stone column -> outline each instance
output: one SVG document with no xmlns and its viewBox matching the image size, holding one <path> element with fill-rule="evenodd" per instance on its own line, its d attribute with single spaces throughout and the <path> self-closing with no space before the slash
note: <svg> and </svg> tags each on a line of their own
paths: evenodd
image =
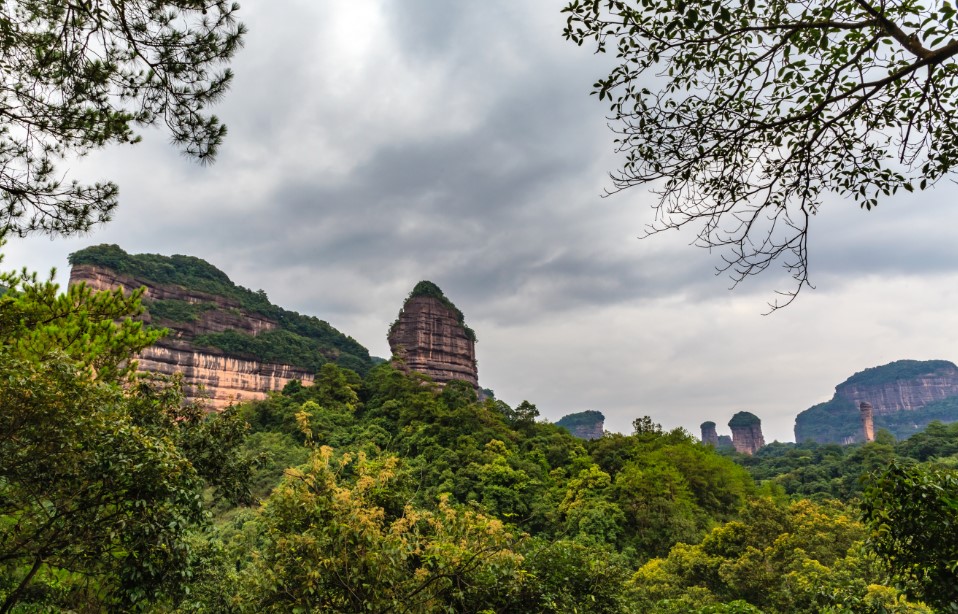
<svg viewBox="0 0 958 614">
<path fill-rule="evenodd" d="M 874 441 L 875 436 L 874 432 L 873 407 L 869 402 L 860 402 L 860 413 L 862 424 L 864 440 L 866 442 L 870 442 Z"/>
<path fill-rule="evenodd" d="M 701 439 L 703 443 L 716 447 L 718 444 L 718 437 L 716 427 L 716 423 L 708 420 L 700 425 L 702 435 Z"/>
</svg>

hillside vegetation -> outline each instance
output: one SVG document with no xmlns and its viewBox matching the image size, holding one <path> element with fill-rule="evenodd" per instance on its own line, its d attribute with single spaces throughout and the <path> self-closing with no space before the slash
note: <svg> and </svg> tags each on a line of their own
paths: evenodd
<svg viewBox="0 0 958 614">
<path fill-rule="evenodd" d="M 212 414 L 183 403 L 177 382 L 134 375 L 128 359 L 158 336 L 137 321 L 140 294 L 97 293 L 75 285 L 64 295 L 33 278 L 6 275 L 0 309 L 0 556 L 0 612 L 125 612 L 258 613 L 262 612 L 553 613 L 921 613 L 954 611 L 958 604 L 957 540 L 958 426 L 934 424 L 925 433 L 897 444 L 887 433 L 862 446 L 769 446 L 751 458 L 717 452 L 681 429 L 666 431 L 648 417 L 636 417 L 631 434 L 609 434 L 587 443 L 538 418 L 538 409 L 527 400 L 514 407 L 493 398 L 479 401 L 472 385 L 454 381 L 443 387 L 381 363 L 362 375 L 332 363 L 322 364 L 312 386 L 295 381 L 265 399 Z"/>
</svg>

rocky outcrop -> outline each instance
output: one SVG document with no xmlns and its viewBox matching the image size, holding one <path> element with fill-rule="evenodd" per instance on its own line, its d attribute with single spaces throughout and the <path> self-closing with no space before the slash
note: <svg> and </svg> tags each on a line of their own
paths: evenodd
<svg viewBox="0 0 958 614">
<path fill-rule="evenodd" d="M 85 283 L 94 290 L 112 290 L 121 287 L 130 291 L 144 286 L 144 301 L 148 307 L 151 301 L 178 301 L 203 307 L 192 320 L 163 320 L 162 325 L 171 331 L 166 340 L 192 338 L 201 334 L 222 332 L 233 330 L 253 335 L 277 328 L 277 323 L 258 314 L 243 310 L 238 302 L 227 298 L 177 286 L 155 284 L 148 280 L 136 278 L 94 265 L 80 264 L 72 266 L 69 284 Z M 152 323 L 153 318 L 149 312 L 143 316 L 147 324 Z"/>
<path fill-rule="evenodd" d="M 604 416 L 601 412 L 593 410 L 587 410 L 587 411 L 570 414 L 565 416 L 555 423 L 556 425 L 564 428 L 577 438 L 588 440 L 600 439 L 604 434 Z"/>
<path fill-rule="evenodd" d="M 291 380 L 298 380 L 306 384 L 312 384 L 314 377 L 313 373 L 288 365 L 265 363 L 194 350 L 187 347 L 172 347 L 170 343 L 162 341 L 156 345 L 145 349 L 138 357 L 138 370 L 167 375 L 182 374 L 188 399 L 201 402 L 211 409 L 221 410 L 237 402 L 264 399 L 269 391 L 281 390 Z"/>
<path fill-rule="evenodd" d="M 857 406 L 866 401 L 873 405 L 875 416 L 880 416 L 919 409 L 933 402 L 958 395 L 958 367 L 947 361 L 926 361 L 927 369 L 920 369 L 918 361 L 902 361 L 891 364 L 912 363 L 919 369 L 883 380 L 876 379 L 877 373 L 873 374 L 868 370 L 853 377 L 836 387 L 836 397 L 847 400 Z"/>
<path fill-rule="evenodd" d="M 732 432 L 732 444 L 736 451 L 743 454 L 751 455 L 766 444 L 761 429 L 761 422 L 759 418 L 750 412 L 737 412 L 729 422 L 729 426 Z"/>
<path fill-rule="evenodd" d="M 886 429 L 898 438 L 907 437 L 921 430 L 932 420 L 947 422 L 958 420 L 958 368 L 951 362 L 940 360 L 925 361 L 901 360 L 889 364 L 866 369 L 853 375 L 836 387 L 832 399 L 803 411 L 796 417 L 795 434 L 797 442 L 812 441 L 820 443 L 858 443 L 869 440 L 861 404 L 871 405 L 872 427 L 871 438 L 877 429 Z"/>
<path fill-rule="evenodd" d="M 716 422 L 708 421 L 701 424 L 701 438 L 702 442 L 717 448 L 719 437 L 716 428 Z"/>
<path fill-rule="evenodd" d="M 75 262 L 71 271 L 70 284 L 85 283 L 94 290 L 133 289 L 144 287 L 143 303 L 147 310 L 141 318 L 147 323 L 167 328 L 170 332 L 153 346 L 143 350 L 137 358 L 138 370 L 165 375 L 181 375 L 187 400 L 203 402 L 209 409 L 220 410 L 235 402 L 265 398 L 268 392 L 281 389 L 293 379 L 311 384 L 315 370 L 256 358 L 240 353 L 226 351 L 217 347 L 196 344 L 201 336 L 207 339 L 226 333 L 245 340 L 273 331 L 295 337 L 298 342 L 316 343 L 315 363 L 334 360 L 346 354 L 313 338 L 285 332 L 281 323 L 244 307 L 239 301 L 227 296 L 206 292 L 177 283 L 157 283 L 145 275 L 122 273 L 108 267 L 84 262 Z M 78 253 L 82 259 L 106 253 L 128 269 L 137 267 L 146 258 L 153 265 L 175 270 L 178 262 L 185 262 L 199 270 L 198 280 L 214 278 L 219 288 L 225 288 L 238 296 L 254 295 L 287 323 L 291 322 L 303 329 L 318 330 L 332 341 L 361 355 L 365 349 L 319 320 L 270 306 L 265 297 L 233 285 L 224 274 L 205 262 L 191 257 L 130 256 L 115 246 L 98 246 Z"/>
<path fill-rule="evenodd" d="M 404 303 L 398 317 L 389 330 L 388 341 L 395 363 L 398 367 L 427 375 L 441 385 L 453 380 L 462 380 L 478 388 L 478 376 L 475 352 L 475 335 L 465 324 L 462 314 L 442 293 L 436 285 L 424 280 L 418 284 Z"/>
<path fill-rule="evenodd" d="M 294 379 L 309 383 L 314 379 L 311 372 L 288 365 L 268 363 L 227 356 L 214 348 L 202 350 L 190 346 L 190 340 L 201 334 L 225 332 L 229 329 L 252 335 L 277 328 L 277 323 L 262 316 L 243 310 L 238 302 L 219 296 L 177 286 L 163 285 L 121 274 L 106 268 L 87 264 L 77 264 L 71 269 L 70 284 L 85 283 L 95 290 L 110 290 L 121 287 L 130 290 L 145 287 L 144 302 L 148 307 L 152 301 L 180 301 L 188 304 L 205 306 L 194 319 L 183 321 L 163 320 L 162 325 L 170 330 L 170 334 L 144 350 L 136 357 L 140 371 L 172 376 L 181 373 L 187 400 L 201 402 L 212 410 L 221 410 L 236 402 L 265 398 L 269 391 L 279 390 Z M 148 311 L 143 318 L 149 325 L 154 319 Z"/>
<path fill-rule="evenodd" d="M 862 431 L 864 442 L 873 442 L 875 437 L 874 424 L 874 419 L 873 406 L 867 402 L 862 402 L 860 405 L 860 415 L 862 423 Z"/>
</svg>

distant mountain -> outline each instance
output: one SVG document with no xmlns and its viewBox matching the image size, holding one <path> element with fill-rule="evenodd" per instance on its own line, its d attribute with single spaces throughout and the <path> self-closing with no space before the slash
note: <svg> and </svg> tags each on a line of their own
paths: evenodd
<svg viewBox="0 0 958 614">
<path fill-rule="evenodd" d="M 148 311 L 144 318 L 149 324 L 170 329 L 170 334 L 142 353 L 138 360 L 142 370 L 164 373 L 183 373 L 185 382 L 193 395 L 206 397 L 214 408 L 223 408 L 232 401 L 264 397 L 267 390 L 277 390 L 293 379 L 308 381 L 328 361 L 364 374 L 375 364 L 367 349 L 323 320 L 284 309 L 272 304 L 263 291 L 253 291 L 235 284 L 219 269 L 199 258 L 181 255 L 129 254 L 116 245 L 98 245 L 71 254 L 71 284 L 84 282 L 96 289 L 110 289 L 122 286 L 131 290 L 145 285 L 144 305 Z"/>
<path fill-rule="evenodd" d="M 855 374 L 837 386 L 833 398 L 829 401 L 812 407 L 800 413 L 796 418 L 795 433 L 797 443 L 810 440 L 822 443 L 850 443 L 863 441 L 859 407 L 862 402 L 869 402 L 873 407 L 875 429 L 887 429 L 900 439 L 922 430 L 932 420 L 947 422 L 958 421 L 958 367 L 951 362 L 940 360 L 925 361 L 901 360 L 886 365 L 870 368 Z"/>
</svg>

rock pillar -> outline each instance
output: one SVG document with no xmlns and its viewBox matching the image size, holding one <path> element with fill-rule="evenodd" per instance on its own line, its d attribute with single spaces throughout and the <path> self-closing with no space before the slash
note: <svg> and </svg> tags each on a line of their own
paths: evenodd
<svg viewBox="0 0 958 614">
<path fill-rule="evenodd" d="M 864 442 L 873 442 L 875 437 L 874 428 L 874 421 L 873 417 L 874 413 L 873 406 L 868 402 L 860 402 L 860 413 L 862 424 Z"/>
<path fill-rule="evenodd" d="M 716 447 L 718 446 L 718 436 L 716 428 L 716 423 L 708 420 L 700 425 L 702 435 L 700 436 L 703 443 Z"/>
<path fill-rule="evenodd" d="M 761 422 L 759 418 L 750 412 L 737 412 L 729 422 L 729 426 L 732 432 L 732 441 L 734 449 L 743 454 L 751 455 L 766 444 L 761 429 Z"/>
</svg>

